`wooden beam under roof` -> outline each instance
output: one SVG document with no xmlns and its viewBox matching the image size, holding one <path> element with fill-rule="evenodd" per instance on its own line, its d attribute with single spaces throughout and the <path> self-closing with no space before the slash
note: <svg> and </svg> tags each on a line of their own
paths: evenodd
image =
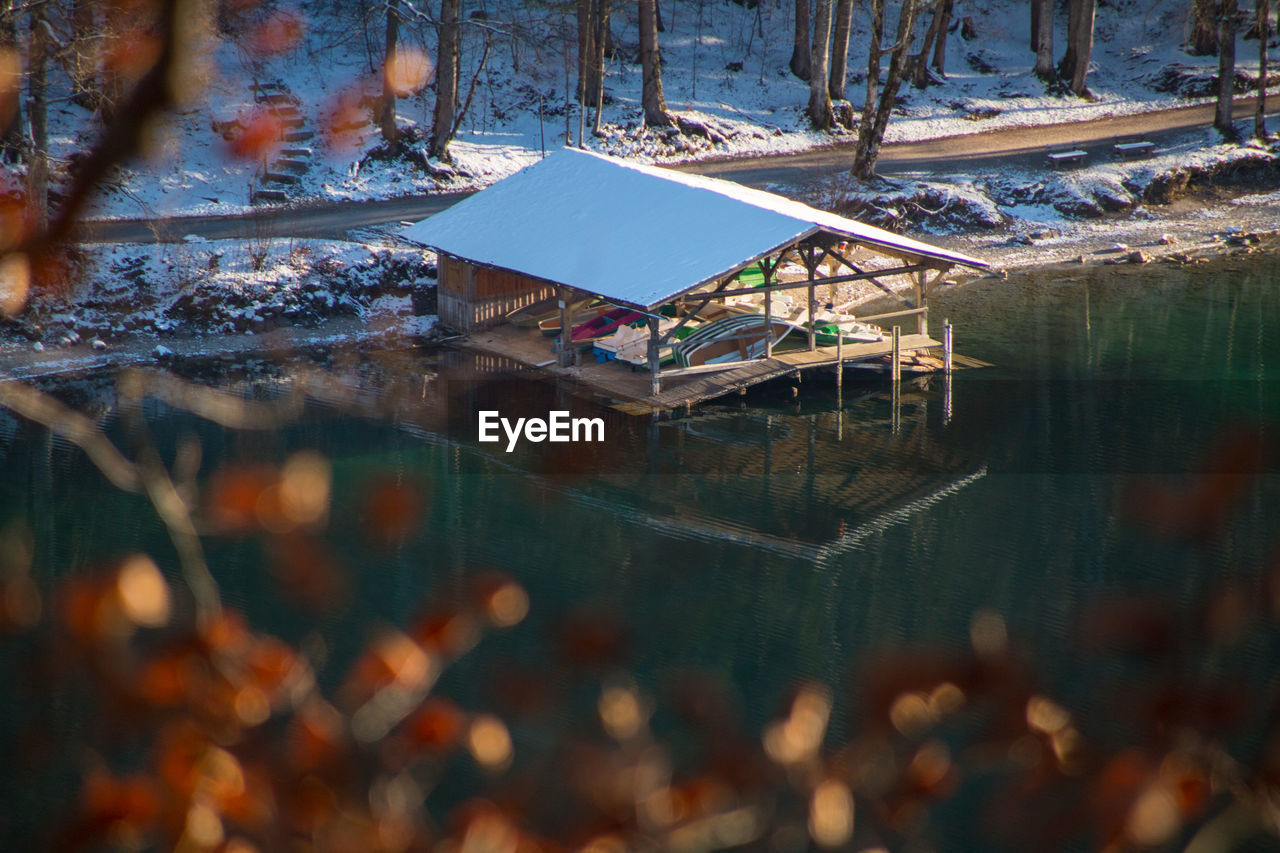
<svg viewBox="0 0 1280 853">
<path fill-rule="evenodd" d="M 936 268 L 929 265 L 918 264 L 902 267 L 890 268 L 859 272 L 845 275 L 813 279 L 814 285 L 833 284 L 864 280 L 874 281 L 877 277 L 908 274 Z M 768 291 L 775 291 L 808 287 L 811 281 L 807 278 L 798 281 L 790 282 L 781 282 L 771 285 L 762 285 L 756 287 L 717 291 L 713 295 L 720 297 L 741 295 L 762 294 Z M 898 295 L 890 289 L 893 295 Z M 702 295 L 699 293 L 687 295 Z"/>
</svg>

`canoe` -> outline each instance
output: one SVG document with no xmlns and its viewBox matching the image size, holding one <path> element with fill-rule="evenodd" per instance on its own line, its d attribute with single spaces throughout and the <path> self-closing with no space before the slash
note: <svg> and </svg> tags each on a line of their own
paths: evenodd
<svg viewBox="0 0 1280 853">
<path fill-rule="evenodd" d="M 622 326 L 615 334 L 597 341 L 594 347 L 598 362 L 616 360 L 638 367 L 648 368 L 648 330 L 645 326 L 637 327 Z M 677 342 L 690 336 L 698 327 L 697 321 L 690 321 L 675 331 L 674 336 Z M 670 363 L 674 358 L 674 344 L 668 343 L 659 347 L 659 364 Z M 662 320 L 659 325 L 659 334 L 664 334 L 676 324 L 676 320 Z"/>
<path fill-rule="evenodd" d="M 645 319 L 645 315 L 632 309 L 620 308 L 615 308 L 572 328 L 571 339 L 575 345 L 590 347 L 594 341 L 612 334 L 617 331 L 620 326 L 629 325 L 637 321 Z"/>
<path fill-rule="evenodd" d="M 507 322 L 514 326 L 521 327 L 541 326 L 543 321 L 554 320 L 557 332 L 560 310 L 557 306 L 557 297 L 553 295 L 538 302 L 516 309 L 506 315 Z M 571 301 L 570 306 L 571 316 L 582 311 L 595 302 L 591 296 Z"/>
<path fill-rule="evenodd" d="M 570 309 L 571 323 L 580 323 L 598 316 L 608 310 L 606 306 L 589 307 L 594 300 L 584 299 L 571 304 Z M 542 335 L 548 337 L 557 337 L 560 332 L 560 312 L 558 308 L 552 314 L 539 320 L 537 325 Z"/>
<path fill-rule="evenodd" d="M 884 340 L 884 334 L 879 327 L 859 321 L 853 316 L 824 309 L 815 314 L 815 343 L 820 346 L 836 346 L 838 335 L 843 338 L 843 343 L 850 344 L 876 342 Z M 787 319 L 797 328 L 801 336 L 807 341 L 809 323 L 807 310 L 801 309 Z"/>
<path fill-rule="evenodd" d="M 842 320 L 824 323 L 820 318 L 815 329 L 815 342 L 821 346 L 836 346 L 838 336 L 842 338 L 844 344 L 866 343 L 884 341 L 884 333 L 877 327 L 863 323 L 852 318 Z"/>
<path fill-rule="evenodd" d="M 622 354 L 636 348 L 646 351 L 649 334 L 647 326 L 635 327 L 624 324 L 613 333 L 595 340 L 593 349 L 598 362 L 610 361 L 620 358 Z M 675 322 L 670 320 L 662 320 L 658 329 L 663 332 L 663 326 L 670 327 Z"/>
<path fill-rule="evenodd" d="M 682 367 L 750 360 L 763 356 L 770 341 L 776 345 L 796 328 L 793 324 L 774 318 L 767 323 L 762 315 L 738 315 L 719 319 L 696 330 L 675 348 L 676 363 Z"/>
</svg>

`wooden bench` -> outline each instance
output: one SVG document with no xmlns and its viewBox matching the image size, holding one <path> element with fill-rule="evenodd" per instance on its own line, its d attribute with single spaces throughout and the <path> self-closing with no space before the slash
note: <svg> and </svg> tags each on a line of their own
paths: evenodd
<svg viewBox="0 0 1280 853">
<path fill-rule="evenodd" d="M 1087 151 L 1073 146 L 1064 148 L 1046 148 L 1046 161 L 1050 167 L 1058 168 L 1073 164 L 1082 163 L 1087 156 Z"/>
<path fill-rule="evenodd" d="M 1153 153 L 1156 147 L 1154 143 L 1141 136 L 1130 136 L 1128 137 L 1116 137 L 1113 146 L 1113 151 L 1122 158 L 1139 157 Z"/>
</svg>

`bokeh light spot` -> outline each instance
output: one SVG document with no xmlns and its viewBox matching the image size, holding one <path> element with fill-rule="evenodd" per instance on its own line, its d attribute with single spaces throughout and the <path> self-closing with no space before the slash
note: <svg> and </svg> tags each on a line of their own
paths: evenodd
<svg viewBox="0 0 1280 853">
<path fill-rule="evenodd" d="M 528 613 L 529 599 L 524 589 L 514 582 L 508 582 L 497 589 L 488 599 L 486 609 L 489 618 L 495 627 L 504 628 L 511 627 L 522 621 Z"/>
<path fill-rule="evenodd" d="M 30 290 L 31 278 L 31 270 L 26 255 L 19 253 L 12 253 L 0 259 L 0 309 L 6 316 L 13 316 L 21 312 L 26 305 Z"/>
<path fill-rule="evenodd" d="M 302 526 L 318 525 L 326 519 L 329 511 L 332 476 L 330 464 L 325 457 L 315 451 L 301 451 L 292 455 L 286 462 L 282 471 L 279 489 L 280 508 L 284 516 L 295 525 Z"/>
<path fill-rule="evenodd" d="M 624 686 L 610 686 L 603 691 L 598 704 L 598 710 L 603 724 L 607 732 L 618 741 L 626 741 L 636 736 L 645 722 L 647 716 L 642 706 L 641 700 L 634 689 Z"/>
<path fill-rule="evenodd" d="M 167 623 L 171 609 L 169 588 L 163 576 L 154 562 L 146 555 L 136 555 L 127 559 L 117 575 L 116 589 L 122 614 L 133 624 L 140 627 L 158 627 Z"/>
<path fill-rule="evenodd" d="M 974 614 L 970 627 L 970 637 L 973 648 L 980 656 L 989 657 L 998 656 L 1004 652 L 1007 646 L 1007 632 L 1004 620 L 998 613 L 990 610 L 981 610 Z"/>
<path fill-rule="evenodd" d="M 827 779 L 818 785 L 813 794 L 810 802 L 809 825 L 810 836 L 821 847 L 838 847 L 848 842 L 852 836 L 854 825 L 854 802 L 851 792 L 844 782 L 834 779 Z"/>
<path fill-rule="evenodd" d="M 403 46 L 396 49 L 385 65 L 385 78 L 390 89 L 399 97 L 404 97 L 415 93 L 425 88 L 430 79 L 433 66 L 431 60 L 421 50 Z"/>
<path fill-rule="evenodd" d="M 489 769 L 499 769 L 506 765 L 512 757 L 512 742 L 506 726 L 496 717 L 485 713 L 474 718 L 467 735 L 467 745 L 476 762 Z"/>
</svg>

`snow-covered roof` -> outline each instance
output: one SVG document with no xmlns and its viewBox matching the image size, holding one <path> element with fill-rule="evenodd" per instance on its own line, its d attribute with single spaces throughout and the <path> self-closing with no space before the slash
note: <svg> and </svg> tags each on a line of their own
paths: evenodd
<svg viewBox="0 0 1280 853">
<path fill-rule="evenodd" d="M 586 151 L 563 149 L 437 214 L 405 229 L 400 236 L 445 254 L 555 282 L 620 303 L 647 309 L 734 271 L 768 253 L 813 233 L 828 232 L 862 243 L 960 265 L 985 268 L 985 262 L 810 207 L 781 196 L 726 181 L 636 164 Z"/>
</svg>

